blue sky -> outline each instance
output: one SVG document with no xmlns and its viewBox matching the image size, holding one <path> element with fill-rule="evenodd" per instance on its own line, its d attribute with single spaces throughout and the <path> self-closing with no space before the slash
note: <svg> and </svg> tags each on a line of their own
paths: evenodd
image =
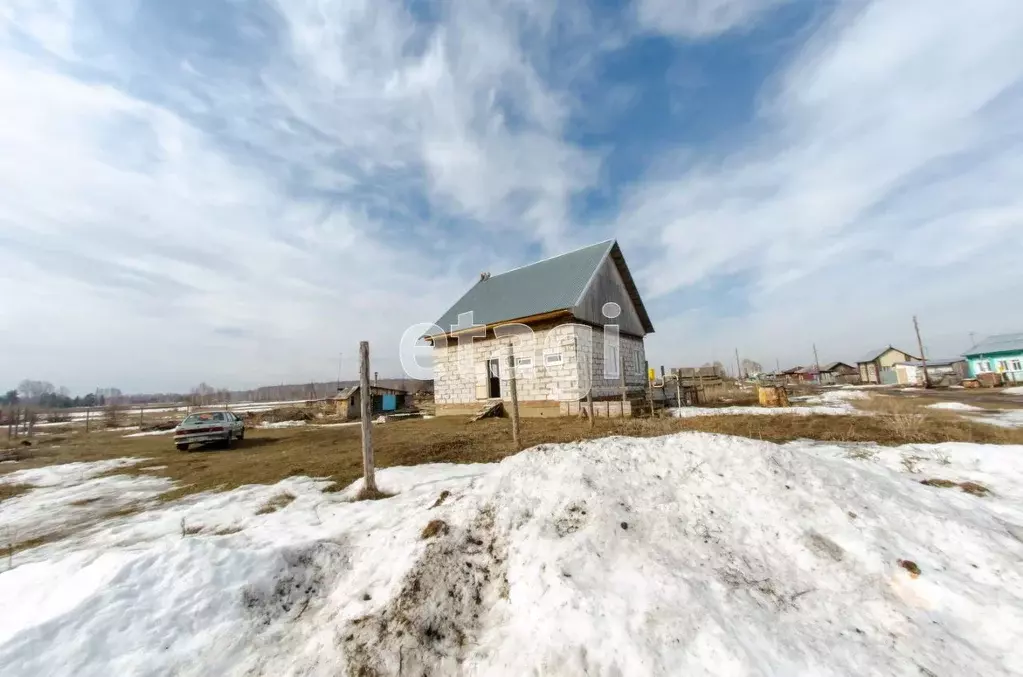
<svg viewBox="0 0 1023 677">
<path fill-rule="evenodd" d="M 424 0 L 8 0 L 0 11 L 0 186 L 0 325 L 0 374 L 13 385 L 22 378 L 46 379 L 82 391 L 114 385 L 125 390 L 184 390 L 201 381 L 232 387 L 332 379 L 340 352 L 349 377 L 358 340 L 372 340 L 378 371 L 398 374 L 398 339 L 410 324 L 435 320 L 483 271 L 500 271 L 608 237 L 619 239 L 658 330 L 647 342 L 652 364 L 681 365 L 731 359 L 735 349 L 767 366 L 809 363 L 815 342 L 823 360 L 852 360 L 875 345 L 913 346 L 911 315 L 919 314 L 929 352 L 953 355 L 968 346 L 969 335 L 1018 330 L 1023 293 L 1023 5 L 1013 0 L 935 3 L 929 0 L 704 0 L 428 2 Z"/>
</svg>

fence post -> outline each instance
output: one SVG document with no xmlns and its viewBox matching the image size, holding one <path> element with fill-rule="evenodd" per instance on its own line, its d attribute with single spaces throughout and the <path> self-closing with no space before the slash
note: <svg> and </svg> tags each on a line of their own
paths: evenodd
<svg viewBox="0 0 1023 677">
<path fill-rule="evenodd" d="M 586 404 L 588 411 L 589 424 L 590 428 L 593 428 L 595 424 L 594 420 L 595 414 L 593 403 L 592 392 L 592 384 L 591 382 L 590 387 L 587 391 Z"/>
<path fill-rule="evenodd" d="M 644 377 L 646 380 L 646 391 L 649 409 L 649 415 L 652 417 L 654 413 L 653 400 L 653 383 L 650 377 L 650 367 L 648 361 L 644 361 Z"/>
<path fill-rule="evenodd" d="M 621 399 L 621 417 L 626 417 L 625 406 L 627 398 L 627 392 L 625 372 L 625 363 L 623 352 L 620 356 L 620 363 L 619 367 L 620 373 Z"/>
<path fill-rule="evenodd" d="M 143 427 L 144 415 L 144 405 L 140 405 L 139 431 L 140 430 L 141 431 Z"/>
<path fill-rule="evenodd" d="M 85 432 L 88 433 L 90 429 L 90 424 L 91 406 L 89 406 L 86 411 L 85 426 Z"/>
<path fill-rule="evenodd" d="M 520 448 L 519 425 L 519 415 L 515 366 L 515 361 L 512 342 L 509 342 L 508 351 L 508 359 L 510 379 L 509 383 L 511 402 L 511 417 L 513 444 L 517 452 Z"/>
<path fill-rule="evenodd" d="M 360 391 L 359 395 L 360 403 L 363 460 L 364 472 L 364 484 L 363 491 L 367 493 L 374 493 L 378 491 L 375 482 L 375 473 L 372 440 L 372 426 L 371 415 L 372 395 L 369 376 L 369 341 L 360 341 Z"/>
</svg>

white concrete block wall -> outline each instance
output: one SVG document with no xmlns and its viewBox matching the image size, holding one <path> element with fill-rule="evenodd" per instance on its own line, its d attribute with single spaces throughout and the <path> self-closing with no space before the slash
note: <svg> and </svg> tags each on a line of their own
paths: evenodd
<svg viewBox="0 0 1023 677">
<path fill-rule="evenodd" d="M 502 336 L 476 340 L 460 345 L 452 339 L 446 347 L 434 346 L 435 403 L 440 404 L 470 404 L 486 398 L 476 396 L 484 393 L 487 382 L 486 365 L 488 360 L 498 357 L 501 361 L 501 394 L 504 399 L 510 399 L 508 380 L 508 341 L 514 341 L 516 358 L 532 359 L 531 367 L 521 366 L 516 382 L 518 396 L 521 401 L 553 400 L 558 401 L 571 398 L 578 389 L 578 377 L 575 354 L 575 334 L 572 325 L 560 326 L 514 337 Z M 561 354 L 561 364 L 545 365 L 545 354 Z"/>
<path fill-rule="evenodd" d="M 579 347 L 580 373 L 582 384 L 581 396 L 585 396 L 585 388 L 588 373 L 592 383 L 592 393 L 595 398 L 621 395 L 620 377 L 613 375 L 607 379 L 605 369 L 605 334 L 603 330 L 586 326 L 576 326 L 577 343 Z M 631 391 L 645 388 L 647 379 L 645 368 L 645 350 L 643 340 L 632 337 L 619 335 L 618 339 L 620 355 L 625 357 L 625 375 L 626 387 Z"/>
<path fill-rule="evenodd" d="M 576 324 L 566 324 L 551 329 L 541 330 L 514 338 L 516 358 L 532 358 L 532 368 L 520 367 L 516 383 L 519 399 L 523 401 L 556 401 L 577 400 L 585 397 L 589 374 L 593 374 L 593 397 L 618 396 L 622 392 L 618 378 L 604 379 L 604 337 L 602 329 Z M 509 399 L 507 360 L 508 337 L 492 337 L 459 346 L 453 339 L 448 346 L 434 348 L 435 398 L 436 404 L 471 404 L 486 398 L 486 361 L 496 357 L 501 359 L 502 397 Z M 626 383 L 630 390 L 642 390 L 646 384 L 644 341 L 631 337 L 619 336 L 620 352 L 625 358 Z M 561 364 L 545 365 L 545 354 L 561 354 Z"/>
</svg>

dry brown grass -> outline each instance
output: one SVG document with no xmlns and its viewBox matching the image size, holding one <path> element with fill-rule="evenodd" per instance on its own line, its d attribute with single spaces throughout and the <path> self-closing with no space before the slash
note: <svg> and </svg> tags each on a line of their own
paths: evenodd
<svg viewBox="0 0 1023 677">
<path fill-rule="evenodd" d="M 944 479 L 932 478 L 933 479 L 922 480 L 920 484 L 940 488 L 950 488 L 957 487 L 966 493 L 976 496 L 982 497 L 990 494 L 990 490 L 982 484 L 970 481 L 962 482 L 956 482 Z"/>
<path fill-rule="evenodd" d="M 0 502 L 20 495 L 30 491 L 33 487 L 27 484 L 9 483 L 0 484 Z"/>
<path fill-rule="evenodd" d="M 273 513 L 285 507 L 295 500 L 296 497 L 292 494 L 287 492 L 282 492 L 272 497 L 268 500 L 257 510 L 256 514 L 261 515 Z"/>
<path fill-rule="evenodd" d="M 373 501 L 386 499 L 394 496 L 394 494 L 382 491 L 377 488 L 371 489 L 367 487 L 363 487 L 358 491 L 353 500 L 356 501 Z"/>
<path fill-rule="evenodd" d="M 164 476 L 176 482 L 178 487 L 162 496 L 165 501 L 202 491 L 231 489 L 246 484 L 272 484 L 290 476 L 324 477 L 333 480 L 332 490 L 346 487 L 363 475 L 359 427 L 322 428 L 310 427 L 263 430 L 251 429 L 232 449 L 186 452 L 175 450 L 170 436 L 127 438 L 118 433 L 75 434 L 59 447 L 0 467 L 1 472 L 61 463 L 131 457 L 148 459 L 141 467 L 119 469 L 116 473 Z M 656 436 L 689 430 L 736 435 L 780 443 L 801 439 L 892 444 L 956 441 L 992 443 L 1023 443 L 1023 430 L 999 428 L 943 415 L 928 415 L 926 423 L 907 425 L 894 424 L 884 416 L 801 416 L 780 414 L 772 416 L 743 416 L 725 415 L 678 419 L 596 419 L 592 430 L 586 420 L 574 417 L 522 419 L 521 432 L 523 447 L 617 435 Z M 464 463 L 497 462 L 514 452 L 508 419 L 489 419 L 470 424 L 466 417 L 439 417 L 434 419 L 397 421 L 374 427 L 375 460 L 378 468 L 440 462 Z"/>
<path fill-rule="evenodd" d="M 430 521 L 423 529 L 421 535 L 421 539 L 426 540 L 442 533 L 447 533 L 448 529 L 448 525 L 444 521 L 435 519 Z"/>
<path fill-rule="evenodd" d="M 921 398 L 907 398 L 891 396 L 877 395 L 865 400 L 854 400 L 853 404 L 860 409 L 874 414 L 871 418 L 877 421 L 895 438 L 909 443 L 920 442 L 951 441 L 1004 443 L 1018 443 L 1023 437 L 1023 433 L 1017 430 L 999 428 L 961 417 L 955 410 L 942 410 L 928 409 L 926 405 L 934 402 Z"/>
</svg>

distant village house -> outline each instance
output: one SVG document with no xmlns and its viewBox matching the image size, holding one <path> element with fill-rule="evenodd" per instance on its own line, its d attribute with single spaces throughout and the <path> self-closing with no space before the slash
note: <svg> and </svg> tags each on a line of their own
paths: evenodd
<svg viewBox="0 0 1023 677">
<path fill-rule="evenodd" d="M 972 347 L 964 353 L 969 369 L 969 375 L 973 378 L 980 378 L 985 375 L 992 374 L 996 375 L 1001 382 L 1010 383 L 1023 383 L 1023 333 L 1011 334 L 991 335 Z"/>
<path fill-rule="evenodd" d="M 921 359 L 903 351 L 895 348 L 890 345 L 884 348 L 878 349 L 864 355 L 862 359 L 857 362 L 860 380 L 863 384 L 897 384 L 897 375 L 895 371 L 895 364 L 902 362 L 915 361 Z"/>
</svg>

